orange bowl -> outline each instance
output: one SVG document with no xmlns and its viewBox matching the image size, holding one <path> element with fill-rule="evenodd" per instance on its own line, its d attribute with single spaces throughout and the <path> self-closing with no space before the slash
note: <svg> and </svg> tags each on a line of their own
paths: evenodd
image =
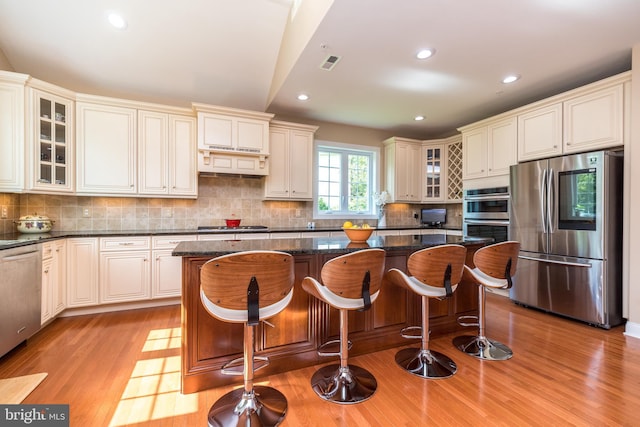
<svg viewBox="0 0 640 427">
<path fill-rule="evenodd" d="M 352 243 L 362 243 L 366 242 L 373 232 L 375 228 L 343 228 L 343 230 Z"/>
</svg>

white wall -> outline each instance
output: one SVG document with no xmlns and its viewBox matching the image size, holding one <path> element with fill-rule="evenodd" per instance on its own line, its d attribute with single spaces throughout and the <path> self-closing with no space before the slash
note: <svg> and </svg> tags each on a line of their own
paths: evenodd
<svg viewBox="0 0 640 427">
<path fill-rule="evenodd" d="M 625 204 L 624 244 L 623 269 L 625 289 L 624 298 L 626 302 L 624 309 L 627 322 L 625 329 L 625 334 L 640 338 L 640 264 L 637 260 L 640 255 L 640 222 L 632 219 L 640 210 L 640 158 L 640 42 L 633 47 L 632 62 L 631 117 L 630 116 L 631 133 L 630 139 L 625 146 L 625 186 L 624 190 Z"/>
<path fill-rule="evenodd" d="M 0 52 L 0 70 L 11 71 L 15 71 L 9 62 L 4 53 L 1 49 Z"/>
</svg>

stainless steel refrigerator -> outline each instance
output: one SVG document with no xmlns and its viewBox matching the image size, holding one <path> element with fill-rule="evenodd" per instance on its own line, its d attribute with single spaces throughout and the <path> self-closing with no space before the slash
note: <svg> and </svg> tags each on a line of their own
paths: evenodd
<svg viewBox="0 0 640 427">
<path fill-rule="evenodd" d="M 607 329 L 622 322 L 622 220 L 623 152 L 599 151 L 523 163 L 510 167 L 510 190 L 511 194 L 509 238 L 520 242 L 521 247 L 516 276 L 509 296 L 515 302 L 579 320 Z"/>
</svg>

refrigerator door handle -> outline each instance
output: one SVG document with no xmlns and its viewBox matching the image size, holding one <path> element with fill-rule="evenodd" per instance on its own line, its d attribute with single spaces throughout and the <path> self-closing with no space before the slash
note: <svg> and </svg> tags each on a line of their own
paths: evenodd
<svg viewBox="0 0 640 427">
<path fill-rule="evenodd" d="M 547 198 L 547 223 L 548 233 L 554 233 L 553 226 L 555 218 L 555 191 L 554 172 L 551 168 L 548 173 Z"/>
<path fill-rule="evenodd" d="M 528 256 L 524 255 L 519 255 L 518 258 L 528 260 L 547 263 L 563 265 L 578 267 L 591 268 L 593 264 L 586 262 L 576 262 L 566 261 L 551 259 L 546 259 L 535 257 Z"/>
<path fill-rule="evenodd" d="M 540 194 L 540 207 L 541 209 L 540 216 L 542 220 L 542 232 L 547 234 L 547 210 L 548 212 L 547 205 L 548 200 L 547 193 L 548 195 L 547 186 L 547 169 L 543 169 L 542 172 L 541 182 L 540 189 L 541 187 Z"/>
</svg>

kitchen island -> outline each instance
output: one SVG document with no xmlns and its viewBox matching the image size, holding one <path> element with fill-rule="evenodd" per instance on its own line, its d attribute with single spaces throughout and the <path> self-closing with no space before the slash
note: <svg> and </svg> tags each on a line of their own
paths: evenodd
<svg viewBox="0 0 640 427">
<path fill-rule="evenodd" d="M 437 234 L 433 235 L 419 235 L 372 237 L 364 244 L 354 244 L 344 237 L 260 240 L 194 241 L 182 242 L 173 250 L 173 256 L 182 256 L 182 374 L 181 389 L 184 394 L 241 381 L 241 377 L 221 375 L 220 369 L 228 361 L 243 356 L 243 326 L 220 321 L 210 316 L 200 302 L 200 268 L 208 260 L 221 255 L 250 250 L 277 250 L 293 254 L 295 262 L 294 298 L 285 310 L 269 320 L 273 327 L 261 322 L 256 333 L 256 352 L 270 357 L 270 365 L 256 373 L 256 378 L 272 374 L 330 361 L 317 355 L 317 346 L 339 335 L 339 312 L 307 294 L 299 285 L 305 276 L 319 277 L 322 267 L 327 260 L 345 253 L 366 248 L 381 248 L 386 250 L 385 269 L 398 268 L 405 271 L 409 255 L 419 249 L 445 244 L 461 244 L 467 247 L 467 264 L 472 266 L 473 252 L 490 242 L 485 239 L 474 239 Z M 354 343 L 349 356 L 354 356 L 412 343 L 399 335 L 402 328 L 421 324 L 420 298 L 404 289 L 390 285 L 382 289 L 379 297 L 369 311 L 349 313 L 349 338 Z M 430 300 L 430 325 L 432 338 L 460 329 L 456 320 L 458 316 L 477 314 L 477 286 L 463 280 L 452 298 L 440 301 Z"/>
</svg>

